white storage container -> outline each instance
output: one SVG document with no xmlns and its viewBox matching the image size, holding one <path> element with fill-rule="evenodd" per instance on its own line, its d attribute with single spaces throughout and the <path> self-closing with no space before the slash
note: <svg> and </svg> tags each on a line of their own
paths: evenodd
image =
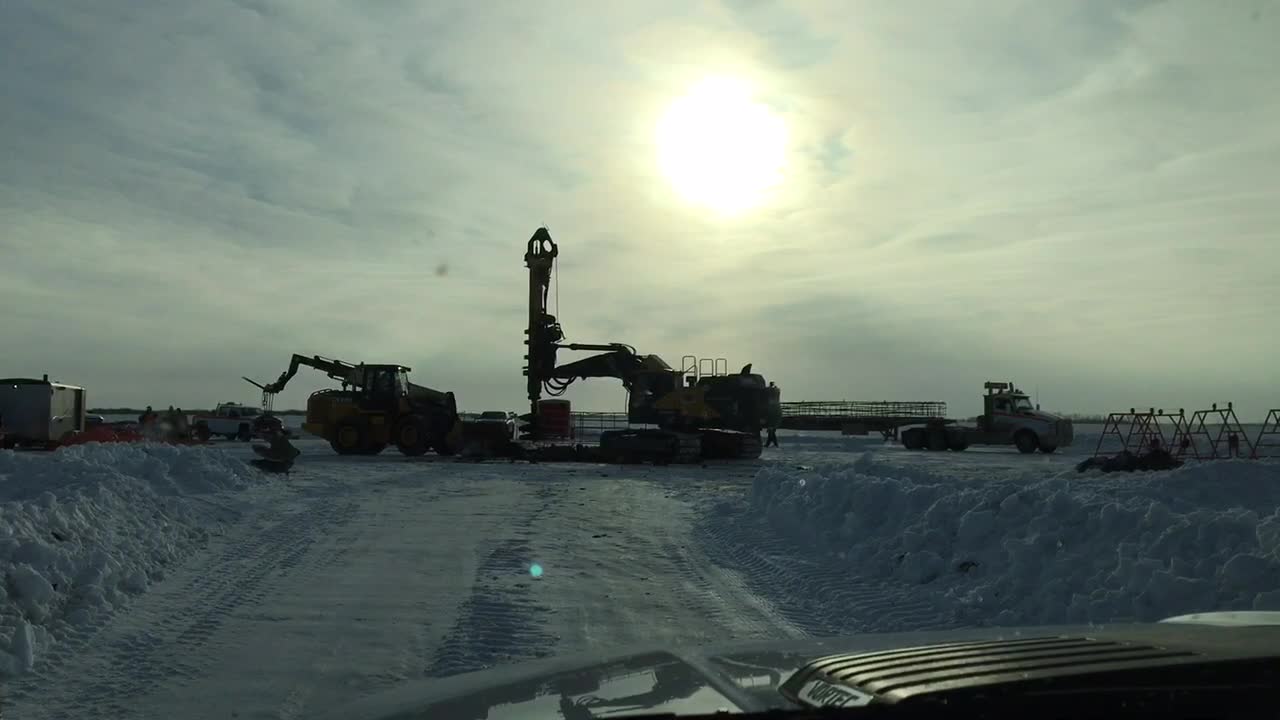
<svg viewBox="0 0 1280 720">
<path fill-rule="evenodd" d="M 24 445 L 47 445 L 58 442 L 71 434 L 84 430 L 86 409 L 84 388 L 50 381 L 47 375 L 41 379 L 23 378 L 0 379 L 0 422 L 3 428 L 5 446 Z"/>
</svg>

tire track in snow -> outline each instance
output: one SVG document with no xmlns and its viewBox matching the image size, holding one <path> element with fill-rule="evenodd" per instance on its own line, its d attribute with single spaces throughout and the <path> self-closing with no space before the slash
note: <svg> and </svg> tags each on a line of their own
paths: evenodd
<svg viewBox="0 0 1280 720">
<path fill-rule="evenodd" d="M 747 588 L 736 572 L 714 563 L 691 535 L 697 508 L 672 490 L 696 481 L 668 469 L 632 474 L 629 468 L 621 473 L 600 473 L 609 479 L 602 482 L 584 476 L 571 481 L 574 501 L 562 503 L 552 516 L 544 519 L 536 547 L 561 564 L 551 585 L 540 587 L 551 606 L 561 611 L 558 626 L 564 634 L 560 652 L 602 649 L 657 642 L 682 645 L 721 640 L 796 637 L 804 635 L 778 614 L 769 602 Z"/>
<path fill-rule="evenodd" d="M 42 672 L 30 674 L 8 691 L 13 701 L 33 700 L 51 715 L 73 716 L 107 713 L 112 716 L 129 717 L 137 711 L 134 701 L 161 686 L 180 686 L 201 676 L 201 649 L 239 606 L 258 603 L 268 594 L 265 585 L 270 578 L 288 573 L 302 564 L 313 544 L 334 528 L 349 522 L 359 508 L 355 503 L 339 501 L 335 493 L 323 493 L 261 528 L 234 538 L 205 563 L 185 571 L 193 576 L 181 585 L 160 584 L 137 604 L 137 612 L 120 616 L 121 634 L 103 645 L 86 650 L 94 638 L 105 635 L 101 626 L 48 654 Z M 83 651 L 84 660 L 102 665 L 96 672 L 82 673 L 72 659 Z M 71 689 L 71 696 L 56 700 L 48 697 L 55 688 Z M 334 548 L 335 552 L 311 561 L 329 560 L 346 549 Z"/>
<path fill-rule="evenodd" d="M 694 535 L 703 551 L 718 564 L 737 571 L 746 585 L 768 601 L 784 619 L 808 635 L 820 636 L 855 632 L 949 628 L 956 624 L 945 604 L 936 601 L 930 590 L 920 587 L 859 577 L 849 565 L 821 557 L 807 557 L 803 548 L 774 534 L 764 518 L 752 513 L 744 506 L 725 513 L 723 503 L 708 503 L 694 529 Z"/>
<path fill-rule="evenodd" d="M 673 543 L 663 543 L 660 549 L 675 567 L 684 595 L 693 603 L 703 608 L 700 616 L 723 628 L 730 630 L 734 638 L 777 638 L 779 633 L 796 638 L 803 634 L 795 628 L 786 616 L 777 612 L 770 601 L 754 592 L 720 567 L 716 567 L 715 556 L 702 545 L 694 534 L 696 553 L 691 553 L 686 546 L 679 546 Z"/>
<path fill-rule="evenodd" d="M 543 629 L 550 610 L 533 600 L 529 564 L 533 557 L 530 541 L 534 521 L 558 501 L 563 483 L 543 481 L 534 492 L 530 510 L 514 523 L 512 537 L 500 542 L 478 566 L 471 594 L 460 604 L 457 619 L 436 650 L 423 674 L 430 677 L 441 677 L 478 670 L 513 661 L 541 658 L 554 654 L 558 638 Z"/>
</svg>

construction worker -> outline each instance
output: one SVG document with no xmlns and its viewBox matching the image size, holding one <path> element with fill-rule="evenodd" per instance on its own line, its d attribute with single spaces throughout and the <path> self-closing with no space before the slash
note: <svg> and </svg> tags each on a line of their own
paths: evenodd
<svg viewBox="0 0 1280 720">
<path fill-rule="evenodd" d="M 181 439 L 189 439 L 190 435 L 190 429 L 188 419 L 185 413 L 179 408 L 175 408 L 172 414 L 171 419 L 174 434 Z"/>
<path fill-rule="evenodd" d="M 767 435 L 765 447 L 778 447 L 779 445 L 776 432 L 781 420 L 781 411 L 780 404 L 776 402 L 770 402 L 769 406 L 767 422 Z M 769 387 L 772 395 L 779 392 L 775 383 L 770 382 Z"/>
</svg>

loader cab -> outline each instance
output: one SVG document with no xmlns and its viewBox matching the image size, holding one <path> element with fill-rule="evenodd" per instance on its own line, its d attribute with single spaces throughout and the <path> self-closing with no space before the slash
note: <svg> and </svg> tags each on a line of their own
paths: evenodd
<svg viewBox="0 0 1280 720">
<path fill-rule="evenodd" d="M 407 398 L 409 385 L 408 378 L 409 368 L 398 365 L 362 365 L 357 368 L 356 394 L 370 407 L 394 413 L 399 411 L 403 399 Z"/>
</svg>

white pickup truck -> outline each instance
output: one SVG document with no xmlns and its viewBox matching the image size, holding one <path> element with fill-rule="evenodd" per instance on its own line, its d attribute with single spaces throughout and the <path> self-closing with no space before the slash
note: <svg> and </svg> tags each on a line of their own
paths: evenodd
<svg viewBox="0 0 1280 720">
<path fill-rule="evenodd" d="M 195 414 L 190 422 L 195 437 L 204 440 L 219 436 L 232 440 L 248 441 L 256 437 L 261 438 L 268 428 L 281 426 L 279 419 L 270 415 L 265 415 L 257 407 L 228 402 L 219 404 L 213 412 Z"/>
</svg>

